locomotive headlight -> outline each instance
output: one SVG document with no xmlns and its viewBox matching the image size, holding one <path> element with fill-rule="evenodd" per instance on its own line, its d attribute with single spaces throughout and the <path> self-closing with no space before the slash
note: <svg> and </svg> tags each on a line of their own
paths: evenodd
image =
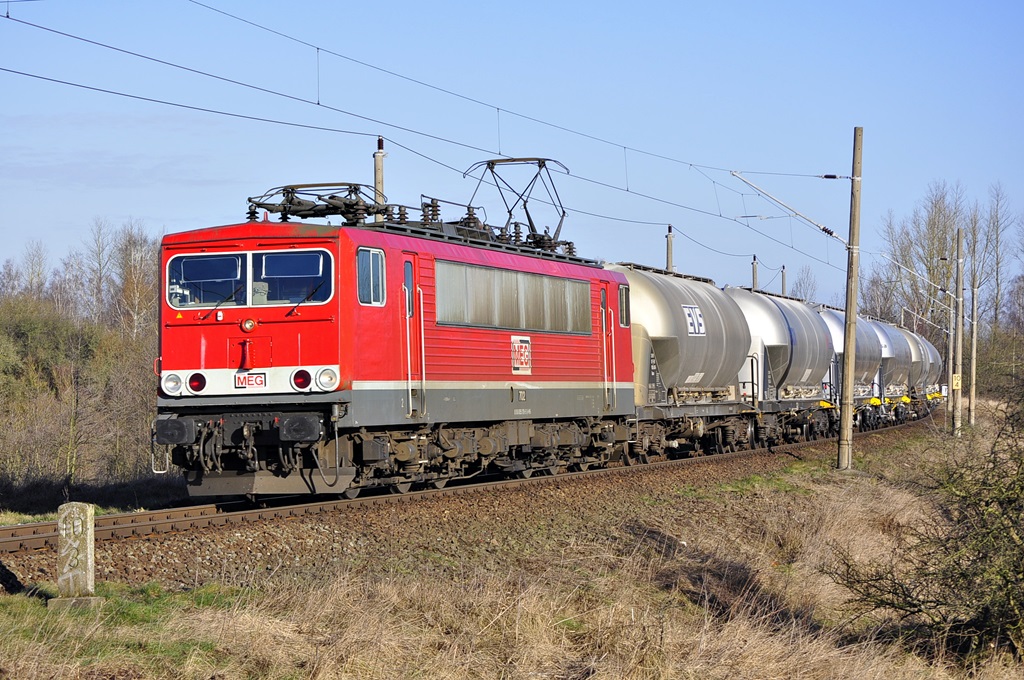
<svg viewBox="0 0 1024 680">
<path fill-rule="evenodd" d="M 250 318 L 246 318 L 248 319 L 243 320 L 240 325 L 242 330 L 247 333 L 252 332 L 256 327 L 256 321 Z"/>
<path fill-rule="evenodd" d="M 176 374 L 169 374 L 163 378 L 163 389 L 166 394 L 176 394 L 181 390 L 182 384 L 181 378 Z"/>
<path fill-rule="evenodd" d="M 318 372 L 316 379 L 317 385 L 324 390 L 331 390 L 338 384 L 338 374 L 333 368 L 325 368 Z"/>
</svg>

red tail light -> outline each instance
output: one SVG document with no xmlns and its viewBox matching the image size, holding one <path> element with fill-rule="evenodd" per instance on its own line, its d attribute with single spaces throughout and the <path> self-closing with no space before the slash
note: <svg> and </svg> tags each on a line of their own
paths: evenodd
<svg viewBox="0 0 1024 680">
<path fill-rule="evenodd" d="M 189 389 L 193 392 L 200 392 L 206 387 L 207 381 L 204 375 L 200 373 L 194 373 L 189 376 L 188 381 Z"/>
<path fill-rule="evenodd" d="M 303 369 L 300 369 L 293 374 L 292 381 L 295 388 L 302 390 L 309 388 L 312 381 L 311 374 L 307 371 Z"/>
</svg>

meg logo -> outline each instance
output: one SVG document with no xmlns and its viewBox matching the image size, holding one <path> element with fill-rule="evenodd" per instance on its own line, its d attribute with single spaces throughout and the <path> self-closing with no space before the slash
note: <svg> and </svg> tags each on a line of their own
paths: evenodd
<svg viewBox="0 0 1024 680">
<path fill-rule="evenodd" d="M 234 377 L 234 385 L 236 389 L 261 389 L 267 386 L 265 373 L 236 373 Z"/>
<path fill-rule="evenodd" d="M 512 373 L 518 375 L 532 375 L 532 355 L 531 340 L 529 336 L 511 336 L 511 351 Z"/>
</svg>

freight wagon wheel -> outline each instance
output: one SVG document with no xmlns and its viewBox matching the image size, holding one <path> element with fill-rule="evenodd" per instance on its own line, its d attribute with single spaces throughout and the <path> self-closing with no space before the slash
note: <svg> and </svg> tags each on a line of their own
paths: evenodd
<svg viewBox="0 0 1024 680">
<path fill-rule="evenodd" d="M 412 488 L 412 482 L 402 482 L 400 483 L 394 484 L 389 487 L 389 491 L 394 494 L 405 494 L 410 492 Z"/>
<path fill-rule="evenodd" d="M 541 469 L 541 473 L 547 476 L 555 476 L 561 474 L 565 472 L 567 467 L 564 463 L 557 463 L 557 464 Z"/>
<path fill-rule="evenodd" d="M 443 489 L 447 484 L 449 480 L 448 478 L 440 478 L 431 481 L 430 486 L 434 489 Z"/>
<path fill-rule="evenodd" d="M 359 486 L 354 488 L 350 488 L 343 491 L 341 493 L 342 496 L 347 499 L 354 499 L 359 496 L 362 489 Z"/>
<path fill-rule="evenodd" d="M 723 430 L 720 426 L 713 431 L 715 453 L 719 455 L 723 454 L 727 452 L 727 448 L 724 442 Z"/>
<path fill-rule="evenodd" d="M 534 470 L 531 468 L 524 468 L 526 469 L 517 470 L 514 474 L 515 477 L 521 479 L 527 479 L 532 477 Z"/>
</svg>

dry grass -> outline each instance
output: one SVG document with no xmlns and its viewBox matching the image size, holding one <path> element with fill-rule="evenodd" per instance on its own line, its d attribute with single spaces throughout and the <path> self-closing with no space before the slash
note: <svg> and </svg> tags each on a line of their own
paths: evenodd
<svg viewBox="0 0 1024 680">
<path fill-rule="evenodd" d="M 872 636 L 884 621 L 855 618 L 845 606 L 845 592 L 820 573 L 834 543 L 850 546 L 865 558 L 885 553 L 924 512 L 912 482 L 942 445 L 924 436 L 903 446 L 897 459 L 870 455 L 871 444 L 860 445 L 861 466 L 871 474 L 839 474 L 817 459 L 795 463 L 787 473 L 720 486 L 652 493 L 617 522 L 566 533 L 553 528 L 526 537 L 518 553 L 498 545 L 490 559 L 400 561 L 256 575 L 243 587 L 213 585 L 184 594 L 106 585 L 108 602 L 100 612 L 47 612 L 39 599 L 28 595 L 0 597 L 0 678 L 443 678 L 545 678 L 566 680 L 638 678 L 976 678 L 995 680 L 1020 677 L 1022 665 L 998 658 L 970 670 L 923 656 Z"/>
</svg>

